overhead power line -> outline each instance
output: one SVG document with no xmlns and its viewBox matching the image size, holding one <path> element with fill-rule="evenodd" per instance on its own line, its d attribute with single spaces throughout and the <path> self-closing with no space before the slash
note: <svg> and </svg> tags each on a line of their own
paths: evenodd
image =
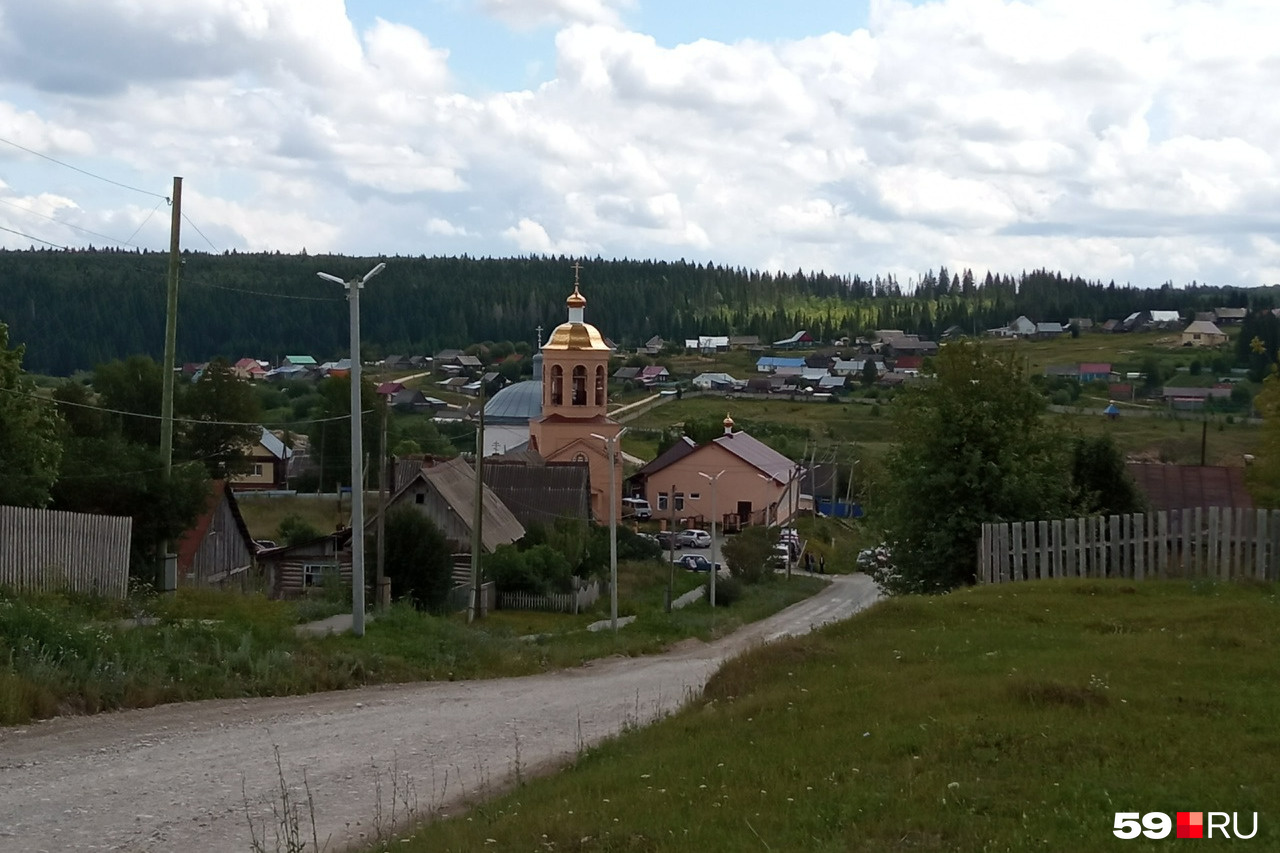
<svg viewBox="0 0 1280 853">
<path fill-rule="evenodd" d="M 41 243 L 57 248 L 70 251 L 67 246 L 51 242 L 4 226 L 0 226 L 1 230 Z"/>
<path fill-rule="evenodd" d="M 31 215 L 40 217 L 60 225 L 92 236 L 101 238 L 120 245 L 128 245 L 140 248 L 128 240 L 123 241 L 59 219 L 55 217 L 23 206 L 6 199 L 0 198 L 0 203 L 4 204 Z M 129 239 L 136 235 L 137 231 Z"/>
<path fill-rule="evenodd" d="M 13 147 L 56 164 L 104 182 L 126 189 L 160 199 L 168 200 L 168 196 L 122 183 L 59 160 L 50 156 L 26 147 L 6 138 L 0 137 L 0 141 Z"/>
<path fill-rule="evenodd" d="M 311 418 L 289 421 L 266 422 L 262 421 L 248 422 L 238 422 L 191 418 L 173 418 L 174 422 L 195 425 L 243 426 L 248 427 L 287 427 L 350 420 L 349 414 L 325 418 Z M 0 390 L 10 394 L 60 406 L 66 406 L 137 418 L 160 420 L 162 415 L 126 411 L 90 404 L 76 403 L 12 389 L 0 388 Z M 373 414 L 375 410 L 362 410 L 361 415 Z"/>
</svg>

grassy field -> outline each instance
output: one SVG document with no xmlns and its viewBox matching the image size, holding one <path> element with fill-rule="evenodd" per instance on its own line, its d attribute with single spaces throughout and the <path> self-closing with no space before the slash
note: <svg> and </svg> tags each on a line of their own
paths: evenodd
<svg viewBox="0 0 1280 853">
<path fill-rule="evenodd" d="M 639 617 L 618 634 L 585 631 L 585 624 L 608 616 L 608 600 L 604 597 L 591 611 L 577 616 L 502 612 L 468 626 L 464 619 L 431 617 L 399 605 L 369 621 L 365 638 L 341 635 L 318 638 L 296 635 L 302 603 L 267 600 L 264 596 L 205 590 L 180 590 L 175 596 L 117 601 L 81 596 L 8 594 L 0 589 L 0 726 L 69 713 L 87 713 L 209 698 L 298 694 L 378 683 L 519 675 L 578 665 L 601 656 L 651 654 L 689 636 L 710 640 L 813 594 L 824 582 L 801 577 L 748 588 L 741 600 L 714 613 L 704 601 L 667 614 L 662 605 L 669 574 L 665 563 L 620 563 L 620 612 Z M 676 571 L 676 594 L 703 583 L 703 577 Z M 528 634 L 540 635 L 536 642 L 519 639 Z"/>
<path fill-rule="evenodd" d="M 280 522 L 290 516 L 296 516 L 310 525 L 321 533 L 330 532 L 341 526 L 349 524 L 351 512 L 349 495 L 340 502 L 335 495 L 307 496 L 259 497 L 250 492 L 237 492 L 237 501 L 252 538 L 277 540 Z M 376 495 L 371 494 L 366 497 L 366 513 L 372 514 L 377 510 L 378 500 Z"/>
<path fill-rule="evenodd" d="M 792 851 L 1041 851 L 1162 850 L 1173 839 L 1120 841 L 1112 835 L 1115 812 L 1238 812 L 1246 834 L 1257 811 L 1259 831 L 1245 849 L 1280 849 L 1280 776 L 1273 759 L 1280 746 L 1275 710 L 1280 701 L 1280 596 L 1275 586 L 1081 581 L 978 588 L 946 596 L 893 599 L 854 619 L 798 639 L 769 645 L 728 664 L 691 707 L 667 720 L 589 751 L 566 771 L 532 782 L 462 815 L 422 827 L 396 849 L 407 851 Z M 1201 840 L 1196 849 L 1222 849 L 1235 842 Z"/>
<path fill-rule="evenodd" d="M 882 403 L 877 407 L 858 402 L 839 403 L 749 399 L 728 400 L 722 397 L 685 398 L 658 407 L 628 424 L 636 430 L 654 430 L 691 420 L 722 419 L 728 411 L 738 427 L 763 438 L 773 429 L 794 436 L 793 443 L 803 448 L 808 439 L 817 443 L 819 458 L 834 451 L 845 464 L 849 457 L 870 459 L 873 465 L 894 446 L 890 403 Z M 1053 415 L 1070 430 L 1088 434 L 1110 431 L 1123 451 L 1140 457 L 1186 464 L 1199 464 L 1202 415 L 1182 412 L 1177 418 L 1166 412 L 1156 412 L 1154 417 L 1123 415 L 1115 422 L 1096 415 Z M 1239 422 L 1228 424 L 1223 415 L 1213 415 L 1208 432 L 1208 464 L 1241 466 L 1244 454 L 1257 452 L 1259 427 Z M 624 435 L 623 446 L 628 452 L 646 459 L 656 456 L 657 439 L 642 432 L 638 436 Z"/>
</svg>

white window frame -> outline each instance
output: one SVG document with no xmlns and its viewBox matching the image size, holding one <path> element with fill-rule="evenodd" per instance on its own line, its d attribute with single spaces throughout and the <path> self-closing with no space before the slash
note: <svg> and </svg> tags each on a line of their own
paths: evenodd
<svg viewBox="0 0 1280 853">
<path fill-rule="evenodd" d="M 328 562 L 304 563 L 302 567 L 303 589 L 305 589 L 320 585 L 326 571 L 333 570 L 340 572 L 340 567 L 336 562 Z"/>
</svg>

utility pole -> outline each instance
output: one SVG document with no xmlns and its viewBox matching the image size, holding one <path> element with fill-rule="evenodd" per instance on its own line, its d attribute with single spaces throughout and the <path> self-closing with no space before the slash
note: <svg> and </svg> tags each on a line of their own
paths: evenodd
<svg viewBox="0 0 1280 853">
<path fill-rule="evenodd" d="M 669 613 L 672 609 L 674 593 L 674 554 L 676 542 L 675 517 L 675 484 L 672 484 L 669 496 L 670 523 L 669 568 L 669 580 L 665 605 L 665 611 Z"/>
<path fill-rule="evenodd" d="M 171 203 L 171 228 L 167 283 L 166 326 L 162 388 L 161 453 L 163 461 L 166 486 L 171 482 L 173 433 L 174 375 L 176 364 L 176 334 L 178 287 L 181 261 L 180 256 L 180 237 L 182 177 L 174 176 Z M 172 553 L 172 542 L 166 542 L 160 581 L 160 589 L 167 592 L 176 590 L 177 580 L 176 554 Z"/>
<path fill-rule="evenodd" d="M 716 604 L 716 588 L 718 551 L 717 530 L 716 524 L 718 520 L 716 498 L 716 489 L 717 481 L 726 472 L 722 470 L 714 476 L 701 472 L 697 472 L 710 483 L 712 520 L 711 530 L 712 542 L 712 549 L 709 594 L 709 599 L 713 614 Z"/>
<path fill-rule="evenodd" d="M 611 438 L 592 432 L 593 437 L 603 441 L 608 451 L 610 477 L 609 492 L 610 556 L 610 583 L 611 627 L 616 636 L 618 626 L 617 621 L 617 505 L 618 498 L 616 478 L 618 443 L 628 428 L 623 427 Z"/>
<path fill-rule="evenodd" d="M 379 465 L 379 508 L 377 530 L 377 551 L 375 597 L 375 606 L 380 611 L 385 610 L 390 601 L 390 584 L 385 575 L 385 522 L 387 507 L 387 499 L 389 455 L 387 451 L 388 420 L 390 404 L 390 395 L 385 395 L 383 401 Z"/>
<path fill-rule="evenodd" d="M 482 601 L 482 573 L 481 562 L 483 511 L 483 464 L 484 448 L 483 444 L 484 422 L 485 386 L 482 374 L 479 391 L 479 419 L 476 439 L 475 486 L 471 546 L 471 565 L 472 607 L 468 615 L 468 623 L 483 617 Z"/>
<path fill-rule="evenodd" d="M 352 554 L 352 634 L 357 637 L 363 637 L 365 632 L 364 497 L 361 379 L 359 293 L 367 281 L 385 269 L 386 263 L 380 263 L 362 277 L 347 281 L 323 272 L 316 273 L 323 279 L 341 284 L 347 289 L 350 313 L 350 360 L 351 469 L 350 476 L 352 495 L 351 542 Z"/>
</svg>

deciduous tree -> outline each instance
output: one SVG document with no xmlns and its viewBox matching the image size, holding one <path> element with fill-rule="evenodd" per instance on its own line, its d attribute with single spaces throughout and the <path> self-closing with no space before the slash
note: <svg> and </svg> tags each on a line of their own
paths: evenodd
<svg viewBox="0 0 1280 853">
<path fill-rule="evenodd" d="M 1043 420 L 1045 401 L 1026 379 L 1024 360 L 1006 349 L 988 349 L 976 342 L 958 342 L 945 346 L 936 358 L 937 379 L 905 390 L 894 404 L 895 428 L 900 441 L 887 460 L 883 502 L 884 522 L 900 578 L 900 592 L 943 592 L 974 580 L 977 544 L 981 523 L 1061 517 L 1071 508 L 1070 458 L 1062 435 Z"/>
<path fill-rule="evenodd" d="M 0 505 L 9 505 L 43 507 L 49 500 L 51 487 L 58 476 L 62 455 L 60 436 L 60 420 L 53 404 L 35 397 L 32 385 L 24 379 L 21 366 L 24 347 L 8 348 L 8 327 L 0 322 Z"/>
</svg>

